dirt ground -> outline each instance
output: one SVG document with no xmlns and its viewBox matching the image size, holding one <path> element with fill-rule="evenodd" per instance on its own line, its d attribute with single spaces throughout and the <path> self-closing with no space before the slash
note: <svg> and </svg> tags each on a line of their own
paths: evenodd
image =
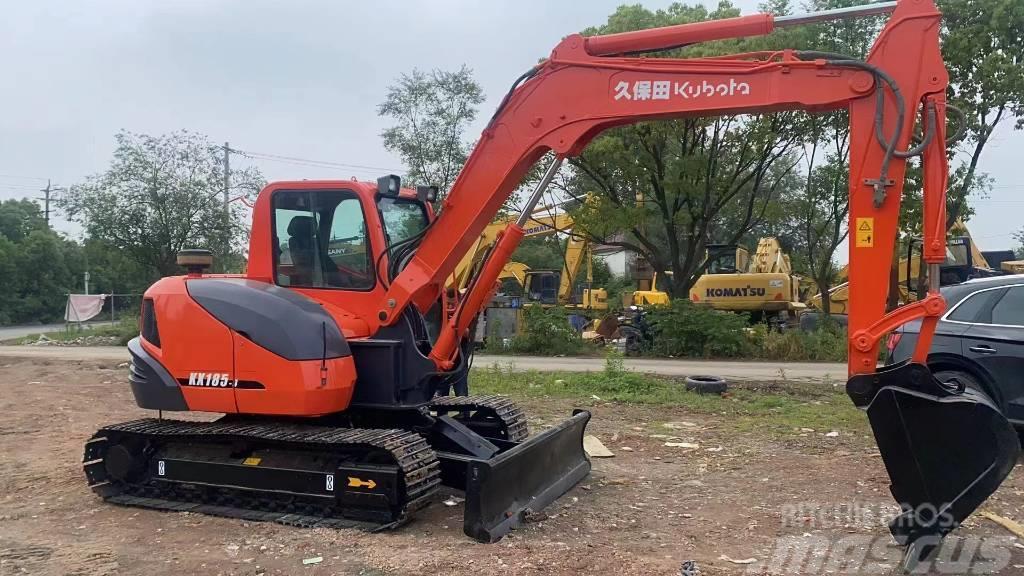
<svg viewBox="0 0 1024 576">
<path fill-rule="evenodd" d="M 83 442 L 101 425 L 149 415 L 135 406 L 126 382 L 126 368 L 115 361 L 66 361 L 0 358 L 0 574 L 312 574 L 472 574 L 476 575 L 557 574 L 676 575 L 684 561 L 695 561 L 703 575 L 772 574 L 771 558 L 780 537 L 838 540 L 853 535 L 887 542 L 884 521 L 893 512 L 885 471 L 870 439 L 849 432 L 833 438 L 818 430 L 783 439 L 732 431 L 721 418 L 696 415 L 672 408 L 613 405 L 593 401 L 590 430 L 617 454 L 614 458 L 594 460 L 593 474 L 546 511 L 549 517 L 530 523 L 494 545 L 477 544 L 461 534 L 462 507 L 435 503 L 404 528 L 374 535 L 353 530 L 303 529 L 192 514 L 149 511 L 104 504 L 87 489 L 80 465 Z M 986 505 L 989 511 L 1024 521 L 1024 480 L 1018 470 Z M 569 414 L 572 406 L 565 401 L 527 401 L 534 431 Z M 1009 532 L 985 519 L 972 518 L 955 533 L 965 537 L 1009 536 Z M 1005 574 L 1024 574 L 1024 546 L 1010 542 Z M 698 449 L 665 446 L 666 440 L 696 443 Z M 855 505 L 876 515 L 848 514 Z M 320 563 L 304 565 L 302 560 L 322 556 Z M 728 559 L 757 561 L 738 565 Z"/>
</svg>

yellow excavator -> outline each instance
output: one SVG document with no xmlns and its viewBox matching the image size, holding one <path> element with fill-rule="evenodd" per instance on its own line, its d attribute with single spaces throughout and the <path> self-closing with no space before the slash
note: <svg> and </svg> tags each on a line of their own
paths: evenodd
<svg viewBox="0 0 1024 576">
<path fill-rule="evenodd" d="M 690 298 L 692 302 L 719 310 L 752 313 L 770 321 L 791 323 L 806 306 L 799 298 L 799 278 L 793 272 L 789 257 L 784 251 L 775 237 L 763 237 L 759 241 L 752 259 L 745 247 L 734 244 L 712 244 L 707 246 L 707 262 L 705 272 L 690 289 Z"/>
<path fill-rule="evenodd" d="M 638 289 L 630 293 L 628 297 L 628 303 L 634 306 L 643 306 L 668 305 L 671 299 L 668 292 L 658 289 L 658 273 L 654 272 L 651 280 L 638 280 Z M 671 271 L 665 274 L 671 275 Z"/>
<path fill-rule="evenodd" d="M 513 279 L 522 287 L 527 304 L 560 305 L 571 309 L 592 310 L 607 310 L 608 306 L 606 289 L 592 287 L 593 279 L 592 256 L 588 239 L 569 234 L 564 255 L 562 270 L 547 270 L 531 269 L 525 264 L 511 261 L 503 269 L 498 280 Z M 450 280 L 448 287 L 460 293 L 465 290 L 472 272 L 496 241 L 499 233 L 506 228 L 511 219 L 500 219 L 485 228 L 473 247 L 461 260 Z M 574 223 L 571 216 L 563 212 L 551 214 L 551 207 L 541 207 L 534 211 L 524 227 L 524 237 L 537 237 L 570 231 Z M 584 260 L 587 266 L 585 286 L 577 293 L 574 287 Z"/>
<path fill-rule="evenodd" d="M 978 247 L 965 224 L 961 221 L 957 221 L 950 230 L 951 237 L 947 241 L 947 259 L 939 268 L 939 285 L 943 286 L 960 283 L 973 278 L 993 276 L 1008 273 L 1012 274 L 1019 263 L 1024 271 L 1024 261 L 1003 261 L 999 269 L 993 268 Z M 908 254 L 898 262 L 898 304 L 904 304 L 917 300 L 924 286 L 921 273 L 922 267 L 919 253 L 920 241 L 915 238 L 908 243 Z M 838 272 L 838 280 L 843 281 L 829 290 L 829 313 L 834 314 L 848 314 L 848 285 L 845 281 L 847 276 L 847 267 L 845 266 Z M 811 307 L 822 310 L 822 295 L 817 293 L 807 301 Z"/>
</svg>

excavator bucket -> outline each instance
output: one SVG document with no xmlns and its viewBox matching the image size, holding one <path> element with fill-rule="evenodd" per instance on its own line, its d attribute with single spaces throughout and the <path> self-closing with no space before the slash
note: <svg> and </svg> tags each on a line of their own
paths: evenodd
<svg viewBox="0 0 1024 576">
<path fill-rule="evenodd" d="M 904 568 L 909 570 L 936 550 L 943 537 L 954 529 L 997 489 L 1016 463 L 1020 449 L 1018 435 L 994 402 L 984 394 L 955 382 L 940 383 L 923 364 L 907 362 L 869 374 L 853 376 L 848 382 L 847 391 L 856 406 L 866 410 L 881 456 L 891 480 L 890 491 L 903 510 L 890 524 L 890 530 L 899 544 L 906 546 Z"/>
<path fill-rule="evenodd" d="M 495 455 L 485 458 L 443 451 L 438 452 L 442 470 L 443 484 L 465 490 L 464 533 L 481 542 L 495 542 L 522 523 L 530 514 L 539 512 L 570 489 L 590 472 L 591 464 L 583 448 L 583 434 L 591 416 L 588 411 L 576 410 L 571 418 L 522 442 L 511 442 L 493 438 L 486 439 L 500 450 Z"/>
</svg>

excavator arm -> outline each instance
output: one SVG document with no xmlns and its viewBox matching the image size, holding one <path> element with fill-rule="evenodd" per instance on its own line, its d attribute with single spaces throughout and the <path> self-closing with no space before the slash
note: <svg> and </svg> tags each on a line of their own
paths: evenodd
<svg viewBox="0 0 1024 576">
<path fill-rule="evenodd" d="M 594 37 L 570 35 L 555 47 L 549 58 L 519 78 L 493 116 L 413 258 L 391 284 L 376 316 L 381 324 L 391 324 L 422 291 L 437 290 L 535 162 L 549 154 L 554 157 L 519 220 L 506 226 L 467 294 L 442 330 L 429 356 L 440 369 L 452 369 L 460 342 L 521 237 L 530 213 L 565 157 L 579 154 L 596 135 L 614 126 L 642 121 L 699 116 L 802 110 L 816 112 L 847 109 L 850 119 L 849 396 L 868 414 L 892 482 L 892 494 L 906 510 L 890 528 L 898 540 L 908 546 L 907 563 L 923 558 L 997 487 L 1011 469 L 1019 447 L 1011 428 L 993 402 L 955 383 L 937 383 L 925 364 L 936 323 L 946 306 L 934 283 L 925 298 L 886 314 L 887 282 L 893 257 L 907 157 L 922 155 L 924 232 L 923 259 L 933 268 L 945 259 L 945 195 L 948 173 L 945 144 L 947 74 L 939 48 L 941 16 L 932 0 L 902 0 L 805 15 L 774 18 L 765 14 Z M 865 61 L 835 54 L 786 50 L 694 59 L 648 58 L 627 55 L 680 47 L 698 42 L 767 34 L 777 27 L 831 19 L 892 12 Z M 918 346 L 910 363 L 881 371 L 877 367 L 879 341 L 890 331 L 909 320 L 923 319 Z M 919 119 L 924 140 L 911 145 L 912 127 Z"/>
<path fill-rule="evenodd" d="M 884 312 L 884 285 L 864 279 L 883 277 L 891 260 L 906 161 L 893 153 L 908 148 L 916 111 L 928 111 L 935 127 L 928 151 L 926 208 L 929 243 L 925 259 L 940 261 L 944 256 L 943 240 L 934 224 L 943 216 L 941 199 L 947 174 L 943 142 L 947 77 L 938 47 L 939 13 L 931 1 L 905 2 L 898 4 L 865 63 L 833 55 L 784 51 L 698 59 L 643 58 L 608 55 L 670 48 L 699 41 L 769 33 L 775 25 L 799 22 L 762 15 L 587 38 L 575 34 L 566 38 L 508 94 L 481 137 L 443 205 L 440 216 L 425 235 L 415 255 L 391 285 L 376 315 L 383 324 L 392 324 L 417 293 L 439 287 L 488 224 L 534 162 L 550 152 L 559 160 L 578 153 L 600 132 L 613 126 L 645 120 L 800 109 L 815 111 L 849 108 L 851 116 L 851 220 L 871 218 L 872 242 L 854 254 L 850 278 L 866 286 L 857 296 L 861 312 L 850 324 L 854 334 L 862 331 L 868 345 L 854 346 L 853 373 L 873 371 L 872 354 L 884 332 L 869 329 Z M 507 244 L 520 234 L 513 223 L 501 236 Z M 441 342 L 435 358 L 450 357 L 451 342 Z M 469 309 L 460 314 L 467 326 L 476 310 Z M 457 339 L 464 326 L 454 325 L 448 339 Z M 892 5 L 872 5 L 869 10 L 893 9 Z"/>
</svg>

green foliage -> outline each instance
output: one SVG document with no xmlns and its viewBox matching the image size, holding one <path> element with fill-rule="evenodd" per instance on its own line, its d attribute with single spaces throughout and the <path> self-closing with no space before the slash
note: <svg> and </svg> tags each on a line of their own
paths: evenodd
<svg viewBox="0 0 1024 576">
<path fill-rule="evenodd" d="M 577 354 L 588 348 L 578 333 L 573 329 L 568 320 L 568 314 L 564 308 L 558 307 L 525 306 L 523 310 L 523 328 L 522 333 L 515 336 L 512 342 L 513 351 L 523 353 L 549 355 L 566 355 Z"/>
<path fill-rule="evenodd" d="M 574 171 L 565 185 L 576 198 L 592 192 L 594 198 L 572 211 L 578 230 L 597 241 L 627 248 L 642 256 L 659 272 L 672 271 L 672 277 L 665 276 L 671 294 L 682 298 L 702 271 L 707 242 L 737 243 L 775 211 L 776 201 L 793 187 L 790 182 L 803 139 L 794 113 L 788 113 L 700 118 L 695 117 L 633 124 L 609 130 L 593 140 L 579 157 L 570 160 Z M 701 5 L 672 4 L 666 9 L 653 11 L 638 5 L 620 6 L 603 25 L 584 30 L 584 35 L 605 34 L 737 16 L 740 12 L 728 2 L 720 2 L 713 11 Z M 704 43 L 651 56 L 696 57 L 772 48 L 771 40 L 761 38 Z"/>
<path fill-rule="evenodd" d="M 836 326 L 822 326 L 818 330 L 807 332 L 796 330 L 789 330 L 782 332 L 771 330 L 764 324 L 753 326 L 750 338 L 757 357 L 768 360 L 845 362 L 847 358 L 847 338 L 845 330 Z"/>
<path fill-rule="evenodd" d="M 559 240 L 554 234 L 547 236 L 534 236 L 524 238 L 512 255 L 511 260 L 522 263 L 535 270 L 549 269 L 554 270 L 561 270 L 564 265 L 564 242 Z"/>
<path fill-rule="evenodd" d="M 435 70 L 427 73 L 414 69 L 411 73 L 402 75 L 389 89 L 384 101 L 378 107 L 378 115 L 389 117 L 396 123 L 381 134 L 385 148 L 398 154 L 409 169 L 407 176 L 413 183 L 438 186 L 444 196 L 449 190 L 465 161 L 469 151 L 469 145 L 464 138 L 464 132 L 476 118 L 477 106 L 484 101 L 482 87 L 474 80 L 472 70 L 464 66 L 454 72 Z"/>
<path fill-rule="evenodd" d="M 653 334 L 653 343 L 647 353 L 656 356 L 713 358 L 754 358 L 787 361 L 818 361 L 841 362 L 846 361 L 847 341 L 845 330 L 832 322 L 825 322 L 816 331 L 806 332 L 795 329 L 779 332 L 764 324 L 750 325 L 747 315 L 718 311 L 683 300 L 676 299 L 668 306 L 652 308 L 648 315 Z"/>
<path fill-rule="evenodd" d="M 20 200 L 15 199 L 0 201 L 0 235 L 12 242 L 20 242 L 33 231 L 46 230 L 45 219 L 37 204 L 29 199 L 25 198 Z"/>
<path fill-rule="evenodd" d="M 745 315 L 717 311 L 708 307 L 695 305 L 686 299 L 674 299 L 669 306 L 652 307 L 647 315 L 652 327 L 653 343 L 650 352 L 655 355 L 682 357 L 737 357 L 747 355 L 751 350 L 750 341 L 747 335 L 749 321 Z"/>
<path fill-rule="evenodd" d="M 36 322 L 52 322 L 62 318 L 67 294 L 81 276 L 81 256 L 79 246 L 59 236 L 47 228 L 38 206 L 28 199 L 0 201 L 0 277 L 4 288 L 0 292 L 0 324 L 10 324 Z"/>
<path fill-rule="evenodd" d="M 214 145 L 204 136 L 182 131 L 160 136 L 120 132 L 115 137 L 118 145 L 110 166 L 104 173 L 89 177 L 84 183 L 73 186 L 60 204 L 71 219 L 81 223 L 90 237 L 121 251 L 141 266 L 161 276 L 176 274 L 179 270 L 175 262 L 178 251 L 184 248 L 209 248 L 219 256 L 214 262 L 221 270 L 230 259 L 226 252 L 241 252 L 245 234 L 244 209 L 236 203 L 230 205 L 230 215 L 224 213 L 222 193 L 224 181 L 221 148 Z M 262 188 L 263 180 L 258 171 L 251 169 L 232 169 L 231 177 L 234 187 L 249 190 Z"/>
<path fill-rule="evenodd" d="M 943 15 L 943 57 L 950 75 L 951 103 L 966 112 L 967 137 L 962 144 L 968 158 L 951 173 L 947 214 L 947 228 L 952 226 L 958 216 L 970 215 L 966 207 L 970 194 L 985 189 L 985 178 L 977 172 L 977 166 L 994 129 L 1002 122 L 1015 120 L 1015 129 L 1024 128 L 1024 43 L 1021 38 L 1024 27 L 1024 4 L 1018 0 L 937 0 Z"/>
</svg>

